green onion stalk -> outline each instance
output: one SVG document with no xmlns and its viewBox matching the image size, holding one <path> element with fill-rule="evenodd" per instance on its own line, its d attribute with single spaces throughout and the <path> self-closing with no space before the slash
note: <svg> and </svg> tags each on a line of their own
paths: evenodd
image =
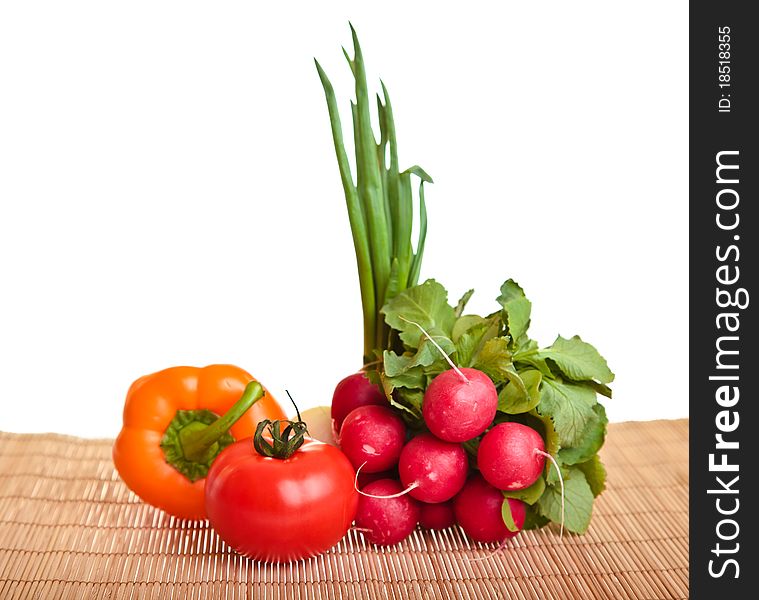
<svg viewBox="0 0 759 600">
<path fill-rule="evenodd" d="M 355 153 L 356 180 L 354 180 L 350 162 L 344 146 L 341 122 L 333 86 L 319 63 L 314 60 L 326 97 L 334 146 L 343 187 L 356 256 L 361 294 L 364 326 L 363 362 L 366 367 L 381 360 L 383 349 L 398 349 L 400 342 L 393 337 L 381 313 L 382 307 L 398 293 L 418 283 L 427 230 L 427 217 L 424 196 L 424 182 L 433 183 L 430 177 L 420 166 L 413 166 L 401 172 L 399 168 L 397 140 L 392 107 L 387 89 L 381 81 L 382 95 L 376 96 L 380 135 L 379 143 L 372 126 L 364 60 L 355 29 L 351 26 L 354 54 L 353 58 L 343 49 L 355 81 L 355 103 L 351 101 L 351 108 Z M 416 248 L 412 247 L 413 210 L 412 175 L 419 179 L 419 235 Z"/>
</svg>

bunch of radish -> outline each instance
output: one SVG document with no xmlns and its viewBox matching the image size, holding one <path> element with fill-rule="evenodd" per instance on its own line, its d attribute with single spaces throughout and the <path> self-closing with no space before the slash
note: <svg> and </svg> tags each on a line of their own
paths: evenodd
<svg viewBox="0 0 759 600">
<path fill-rule="evenodd" d="M 352 26 L 353 56 L 343 50 L 355 83 L 350 108 L 354 161 L 349 156 L 343 138 L 343 124 L 334 87 L 320 63 L 315 63 L 325 95 L 333 144 L 353 238 L 363 317 L 363 370 L 342 380 L 333 394 L 332 433 L 357 472 L 355 484 L 361 495 L 355 524 L 373 542 L 390 545 L 407 537 L 416 526 L 435 529 L 457 524 L 475 541 L 500 543 L 526 528 L 538 528 L 554 523 L 574 533 L 584 533 L 589 526 L 594 500 L 605 488 L 605 471 L 598 455 L 606 434 L 607 416 L 596 395 L 611 397 L 612 372 L 597 350 L 578 336 L 557 338 L 550 347 L 542 347 L 528 335 L 532 305 L 517 282 L 505 280 L 496 299 L 499 309 L 486 316 L 464 313 L 473 290 L 467 291 L 454 306 L 448 303 L 448 291 L 433 278 L 419 283 L 428 225 L 425 185 L 434 181 L 419 165 L 401 169 L 393 104 L 384 83 L 374 99 L 369 91 L 364 55 Z M 476 230 L 463 224 L 444 239 L 460 250 L 469 231 Z M 470 252 L 480 269 L 489 269 L 496 259 Z M 511 217 L 504 231 L 520 221 Z M 519 261 L 516 247 L 509 260 Z M 376 113 L 379 131 L 371 124 Z"/>
<path fill-rule="evenodd" d="M 451 368 L 435 376 L 424 394 L 423 411 L 425 429 L 411 432 L 377 387 L 362 373 L 351 375 L 337 384 L 332 403 L 333 422 L 340 447 L 357 470 L 356 484 L 361 494 L 355 523 L 371 543 L 387 545 L 403 541 L 418 525 L 427 529 L 441 529 L 458 524 L 472 540 L 480 542 L 501 542 L 516 535 L 525 523 L 525 504 L 518 499 L 504 498 L 502 491 L 515 491 L 528 488 L 541 476 L 548 456 L 542 437 L 533 428 L 514 422 L 493 425 L 498 405 L 498 392 L 489 377 L 478 369 L 460 368 L 450 361 Z M 475 464 L 471 466 L 463 443 L 479 440 Z"/>
</svg>

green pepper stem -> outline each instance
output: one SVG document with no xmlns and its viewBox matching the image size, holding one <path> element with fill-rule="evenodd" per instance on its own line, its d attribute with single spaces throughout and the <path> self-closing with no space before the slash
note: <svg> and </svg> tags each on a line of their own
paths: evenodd
<svg viewBox="0 0 759 600">
<path fill-rule="evenodd" d="M 259 382 L 251 381 L 247 385 L 240 399 L 221 417 L 209 425 L 200 430 L 191 431 L 185 436 L 181 436 L 181 444 L 184 456 L 187 460 L 201 460 L 210 447 L 220 439 L 242 416 L 249 408 L 264 396 L 264 391 Z"/>
</svg>

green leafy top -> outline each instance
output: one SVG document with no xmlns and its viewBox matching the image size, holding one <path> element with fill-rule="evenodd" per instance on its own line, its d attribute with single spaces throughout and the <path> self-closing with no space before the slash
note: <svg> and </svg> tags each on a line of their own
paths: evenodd
<svg viewBox="0 0 759 600">
<path fill-rule="evenodd" d="M 447 303 L 447 292 L 444 287 L 432 279 L 406 290 L 389 301 L 382 309 L 387 324 L 400 333 L 400 338 L 407 347 L 420 348 L 421 342 L 424 338 L 418 326 L 409 322 L 412 321 L 422 327 L 432 336 L 438 336 L 450 339 L 454 323 L 456 319 L 454 309 Z"/>
<path fill-rule="evenodd" d="M 423 183 L 432 183 L 432 178 L 417 164 L 401 172 L 399 167 L 398 144 L 392 106 L 387 88 L 381 83 L 382 95 L 376 96 L 379 130 L 379 143 L 372 125 L 370 113 L 370 97 L 363 54 L 356 32 L 351 25 L 354 54 L 353 59 L 343 50 L 353 77 L 356 102 L 350 102 L 355 152 L 355 181 L 350 161 L 344 146 L 341 118 L 334 89 L 327 75 L 319 63 L 315 60 L 317 70 L 326 98 L 334 147 L 346 202 L 356 255 L 364 321 L 364 364 L 372 363 L 376 357 L 375 351 L 395 344 L 390 338 L 390 328 L 378 314 L 379 309 L 399 292 L 417 284 L 423 256 L 427 229 L 427 217 Z M 414 213 L 412 185 L 412 175 L 418 178 L 419 230 L 416 248 L 412 248 L 412 233 Z"/>
<path fill-rule="evenodd" d="M 598 393 L 611 397 L 609 384 L 615 379 L 605 360 L 592 345 L 575 336 L 569 339 L 559 336 L 550 347 L 542 348 L 528 336 L 532 305 L 516 281 L 508 280 L 502 285 L 497 301 L 502 309 L 486 317 L 463 313 L 473 291 L 468 291 L 454 307 L 448 304 L 448 293 L 441 284 L 431 279 L 400 292 L 381 309 L 385 322 L 398 336 L 403 348 L 385 350 L 378 376 L 390 400 L 412 427 L 422 429 L 421 405 L 426 388 L 435 376 L 448 368 L 444 358 L 410 321 L 421 324 L 458 366 L 478 368 L 490 377 L 500 394 L 496 422 L 517 421 L 533 427 L 544 437 L 546 449 L 559 463 L 565 483 L 566 529 L 578 533 L 585 532 L 590 521 L 593 499 L 604 490 L 605 473 L 597 454 L 605 439 L 607 420 L 604 408 L 597 400 Z M 527 489 L 516 492 L 505 492 L 503 496 L 520 499 L 529 504 L 526 527 L 538 527 L 560 520 L 560 491 L 558 474 L 548 462 L 543 476 Z M 475 454 L 479 440 L 467 442 L 467 450 Z M 504 520 L 510 525 L 511 513 L 504 502 Z"/>
</svg>

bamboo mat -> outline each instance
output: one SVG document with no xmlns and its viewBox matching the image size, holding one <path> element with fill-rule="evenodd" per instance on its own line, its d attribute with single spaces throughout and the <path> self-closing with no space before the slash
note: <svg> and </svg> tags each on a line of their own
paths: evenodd
<svg viewBox="0 0 759 600">
<path fill-rule="evenodd" d="M 334 549 L 315 559 L 279 566 L 250 561 L 230 552 L 205 523 L 180 522 L 140 502 L 119 480 L 110 460 L 111 440 L 87 440 L 57 435 L 24 435 L 0 433 L 0 600 L 35 598 L 75 599 L 238 599 L 416 598 L 423 599 L 465 598 L 566 599 L 686 598 L 688 594 L 688 421 L 673 421 L 634 422 L 611 425 L 602 456 L 608 471 L 608 488 L 596 502 L 591 528 L 585 536 L 569 535 L 560 540 L 556 529 L 521 533 L 502 550 L 484 560 L 471 561 L 492 552 L 493 547 L 469 543 L 459 530 L 417 532 L 399 547 L 375 548 L 364 543 L 360 533 L 352 532 Z"/>
</svg>

